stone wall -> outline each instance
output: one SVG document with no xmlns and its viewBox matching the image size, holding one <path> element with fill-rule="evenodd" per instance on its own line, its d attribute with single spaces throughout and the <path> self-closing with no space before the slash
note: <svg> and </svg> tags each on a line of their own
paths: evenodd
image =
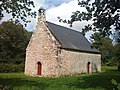
<svg viewBox="0 0 120 90">
<path fill-rule="evenodd" d="M 90 73 L 94 72 L 98 72 L 101 71 L 101 55 L 99 54 L 86 53 L 73 51 L 62 49 L 58 48 L 61 47 L 61 46 L 52 34 L 48 28 L 43 15 L 45 14 L 41 14 L 41 16 L 39 17 L 37 25 L 35 30 L 33 33 L 27 48 L 26 51 L 25 71 L 25 74 L 31 76 L 37 76 L 38 67 L 37 63 L 39 62 L 42 64 L 41 75 L 41 76 L 50 77 L 55 77 L 67 75 L 71 75 L 83 73 L 87 73 L 87 63 L 90 62 Z"/>
<path fill-rule="evenodd" d="M 101 70 L 101 55 L 99 54 L 85 53 L 73 51 L 61 49 L 61 51 L 58 56 L 59 64 L 59 68 L 60 68 L 59 72 L 60 76 L 69 75 L 71 75 L 83 73 L 87 73 L 87 65 L 89 61 L 90 63 L 90 73 L 95 72 L 100 72 Z"/>
<path fill-rule="evenodd" d="M 26 54 L 25 69 L 25 74 L 28 75 L 33 76 L 37 76 L 37 64 L 39 61 L 42 65 L 41 74 L 41 76 L 50 77 L 55 77 L 67 75 L 71 75 L 83 73 L 87 73 L 87 63 L 90 62 L 90 73 L 94 72 L 98 72 L 101 71 L 101 55 L 99 54 L 86 53 L 73 51 L 57 48 L 62 46 L 60 46 L 60 45 L 51 33 L 48 28 L 45 22 L 41 21 L 39 21 L 33 34 L 26 50 Z"/>
<path fill-rule="evenodd" d="M 42 65 L 41 77 L 42 76 L 47 76 L 52 77 L 58 75 L 58 65 L 56 60 L 57 58 L 57 48 L 59 45 L 59 44 L 56 40 L 52 35 L 50 31 L 48 29 L 45 22 L 39 20 L 39 21 L 33 34 L 26 50 L 26 54 L 25 69 L 25 74 L 28 75 L 33 76 L 37 76 L 37 64 L 39 61 Z"/>
<path fill-rule="evenodd" d="M 45 22 L 38 22 L 38 23 L 35 30 L 33 34 L 26 50 L 26 54 L 25 69 L 25 74 L 31 76 L 37 76 L 37 64 L 39 61 L 42 65 L 41 74 L 41 76 L 50 77 L 55 77 L 67 75 L 71 75 L 83 73 L 87 73 L 87 63 L 90 62 L 90 73 L 95 72 L 100 72 L 101 70 L 101 55 L 99 54 L 86 53 L 73 51 L 57 48 L 62 46 L 60 46 L 60 45 L 51 33 L 48 28 Z"/>
</svg>

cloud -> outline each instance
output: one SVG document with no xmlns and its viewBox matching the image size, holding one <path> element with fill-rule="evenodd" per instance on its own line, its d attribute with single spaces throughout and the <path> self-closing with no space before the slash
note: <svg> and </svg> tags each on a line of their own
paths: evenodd
<svg viewBox="0 0 120 90">
<path fill-rule="evenodd" d="M 57 18 L 58 16 L 64 19 L 69 19 L 72 13 L 73 12 L 77 10 L 83 10 L 83 8 L 80 8 L 78 5 L 78 1 L 76 0 L 53 0 L 55 1 L 51 0 L 33 0 L 35 5 L 35 8 L 31 8 L 34 9 L 32 10 L 38 12 L 38 9 L 42 6 L 50 7 L 46 9 L 46 20 L 63 26 L 69 27 L 69 25 L 62 23 L 59 22 Z M 31 23 L 28 23 L 27 27 L 25 27 L 28 31 L 32 31 L 36 25 L 37 21 L 37 18 L 27 18 L 31 20 Z M 5 14 L 5 17 L 1 20 L 4 21 L 5 21 L 11 18 L 11 15 Z M 74 29 L 77 29 L 82 26 L 80 24 L 79 26 L 76 22 L 73 26 Z"/>
<path fill-rule="evenodd" d="M 63 19 L 70 19 L 71 16 L 73 12 L 78 11 L 76 10 L 83 11 L 85 10 L 85 8 L 81 8 L 77 5 L 78 3 L 78 1 L 74 0 L 73 0 L 67 3 L 62 3 L 60 6 L 51 8 L 46 11 L 46 20 L 50 21 L 57 24 L 64 26 L 69 27 L 69 25 L 65 24 L 59 22 L 57 18 L 58 16 L 62 18 Z M 82 27 L 88 22 L 76 22 L 74 23 L 72 28 L 78 30 L 76 31 L 81 31 Z"/>
<path fill-rule="evenodd" d="M 39 6 L 42 6 L 46 9 L 48 9 L 52 7 L 56 7 L 61 5 L 63 3 L 67 3 L 71 1 L 72 0 L 33 0 L 35 5 L 35 9 L 37 10 L 41 7 Z"/>
<path fill-rule="evenodd" d="M 82 10 L 84 9 L 80 9 L 78 5 L 77 6 L 78 2 L 75 0 L 65 0 L 67 1 L 63 3 L 64 0 L 56 0 L 56 3 L 58 1 L 62 2 L 62 4 L 58 6 L 54 7 L 52 6 L 47 9 L 46 10 L 46 20 L 63 26 L 69 27 L 69 25 L 67 24 L 60 23 L 57 18 L 58 16 L 64 19 L 69 19 L 72 13 L 73 12 L 77 10 Z M 35 26 L 37 22 L 37 18 L 35 19 L 34 20 L 33 18 L 32 23 L 29 24 L 27 28 L 28 29 L 30 29 L 31 25 L 34 26 Z M 35 4 L 36 8 L 33 10 L 37 11 L 38 11 L 38 10 L 41 6 L 37 3 L 39 2 L 35 2 L 36 6 Z M 43 3 L 42 1 L 43 5 L 48 5 L 49 7 L 49 4 L 44 2 L 47 2 L 47 0 L 44 1 Z M 51 2 L 51 0 L 48 1 Z M 32 25 L 33 24 L 35 25 Z"/>
<path fill-rule="evenodd" d="M 60 17 L 63 19 L 70 19 L 70 18 L 72 14 L 72 12 L 74 12 L 78 10 L 81 11 L 85 11 L 85 10 L 84 8 L 80 8 L 78 5 L 78 1 L 76 0 L 53 0 L 55 1 L 51 0 L 33 0 L 35 5 L 35 8 L 33 8 L 33 12 L 34 11 L 38 12 L 38 10 L 41 6 L 45 7 L 46 11 L 46 20 L 56 24 L 61 25 L 67 27 L 69 27 L 70 28 L 68 24 L 62 23 L 59 22 L 57 17 L 59 16 Z M 29 18 L 31 19 L 31 23 L 28 23 L 27 27 L 25 27 L 28 31 L 32 31 L 34 30 L 38 20 L 38 15 L 37 18 Z M 73 24 L 72 30 L 73 29 L 74 29 L 78 31 L 81 31 L 83 27 L 87 24 L 89 23 L 87 22 L 76 22 L 74 23 Z M 6 20 L 11 17 L 10 16 L 10 15 L 6 15 L 4 19 L 2 20 Z M 91 34 L 86 35 L 88 36 Z"/>
<path fill-rule="evenodd" d="M 42 6 L 44 6 L 45 0 L 33 0 L 35 6 L 36 7 L 32 9 L 35 11 L 39 11 L 37 10 Z"/>
<path fill-rule="evenodd" d="M 60 5 L 56 7 L 53 7 L 47 10 L 46 13 L 46 20 L 54 23 L 60 25 L 70 28 L 70 26 L 69 25 L 64 23 L 60 23 L 57 17 L 59 16 L 60 17 L 63 19 L 70 19 L 71 16 L 73 12 L 77 11 L 77 10 L 81 11 L 85 11 L 87 9 L 83 8 L 80 8 L 78 5 L 78 1 L 77 0 L 73 0 L 67 3 L 63 3 Z M 82 22 L 78 21 L 76 22 L 74 22 L 73 25 L 72 29 L 73 29 L 80 32 L 82 31 L 82 28 L 85 28 L 83 27 L 89 23 L 91 23 L 91 21 L 80 21 Z M 94 32 L 90 32 L 86 33 L 86 38 L 89 39 L 91 35 L 91 33 L 92 33 Z"/>
<path fill-rule="evenodd" d="M 63 3 L 59 6 L 51 8 L 46 11 L 46 15 L 48 18 L 46 18 L 52 20 L 50 18 L 51 16 L 49 18 L 49 15 L 51 15 L 55 16 L 56 19 L 58 16 L 59 16 L 66 19 L 69 19 L 73 11 L 74 12 L 77 10 L 81 10 L 77 4 L 78 2 L 76 0 L 72 0 L 74 1 L 70 1 L 69 3 Z"/>
<path fill-rule="evenodd" d="M 60 6 L 62 3 L 67 3 L 71 1 L 72 0 L 53 0 L 55 1 L 51 0 L 45 0 L 44 5 L 44 6 L 47 10 L 48 8 Z"/>
</svg>

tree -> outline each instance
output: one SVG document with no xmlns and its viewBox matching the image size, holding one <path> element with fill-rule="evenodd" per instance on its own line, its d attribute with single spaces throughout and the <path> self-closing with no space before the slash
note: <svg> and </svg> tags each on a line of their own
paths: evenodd
<svg viewBox="0 0 120 90">
<path fill-rule="evenodd" d="M 106 38 L 103 38 L 101 33 L 98 33 L 98 32 L 95 33 L 91 36 L 91 41 L 93 45 L 93 47 L 97 48 L 101 52 L 102 55 L 102 64 L 108 64 L 109 65 L 109 64 L 112 64 L 110 62 L 112 61 L 112 56 L 113 56 L 112 48 L 113 49 L 113 44 L 112 44 L 112 40 L 110 38 L 106 37 Z M 113 64 L 113 63 L 112 63 Z"/>
<path fill-rule="evenodd" d="M 75 21 L 90 21 L 88 20 L 92 21 L 82 29 L 82 32 L 85 36 L 85 33 L 89 31 L 94 31 L 92 32 L 98 33 L 100 34 L 102 38 L 97 38 L 101 40 L 103 38 L 110 37 L 108 36 L 113 35 L 112 31 L 111 30 L 112 27 L 114 27 L 114 33 L 117 32 L 119 33 L 116 33 L 118 38 L 117 37 L 117 41 L 120 41 L 120 32 L 119 34 L 120 30 L 120 0 L 93 0 L 95 1 L 89 0 L 78 0 L 78 4 L 81 8 L 82 7 L 86 8 L 86 11 L 81 11 L 83 12 L 79 11 L 73 12 L 73 14 L 71 16 L 70 20 L 64 20 L 59 17 L 58 18 L 61 23 L 62 20 L 62 22 L 70 24 L 71 27 L 72 25 Z M 101 45 L 101 42 L 97 42 L 96 41 L 96 46 L 97 44 L 98 43 L 98 47 L 100 43 Z M 118 52 L 115 53 L 119 54 L 119 50 Z M 120 64 L 118 65 L 119 67 L 120 65 Z M 119 43 L 118 46 L 120 45 Z"/>
<path fill-rule="evenodd" d="M 27 20 L 28 15 L 29 16 L 34 17 L 36 17 L 36 12 L 32 12 L 32 9 L 30 8 L 35 7 L 33 1 L 29 0 L 1 0 L 0 3 L 0 22 L 2 19 L 5 15 L 4 16 L 5 12 L 12 15 L 13 19 L 11 19 L 17 22 L 20 20 L 21 20 L 26 23 L 31 22 Z"/>
<path fill-rule="evenodd" d="M 120 70 L 120 43 L 116 44 L 113 48 L 113 52 L 112 50 L 113 56 L 113 58 L 117 61 L 118 67 L 119 72 Z"/>
<path fill-rule="evenodd" d="M 67 23 L 71 25 L 72 27 L 72 24 L 76 21 L 86 21 L 90 20 L 94 23 L 89 24 L 82 29 L 83 34 L 84 34 L 89 31 L 91 30 L 97 32 L 101 32 L 104 37 L 107 36 L 109 36 L 111 33 L 110 29 L 112 25 L 113 26 L 114 26 L 116 31 L 120 30 L 120 0 L 95 0 L 93 3 L 92 0 L 81 0 L 83 1 L 79 0 L 81 1 L 78 0 L 78 5 L 81 7 L 85 7 L 86 9 L 87 10 L 82 12 L 78 11 L 74 12 L 71 16 L 70 20 L 63 20 L 58 17 L 60 21 L 66 22 Z"/>
<path fill-rule="evenodd" d="M 3 22 L 0 26 L 0 63 L 11 63 L 18 64 L 23 63 L 25 59 L 25 55 L 26 47 L 29 41 L 31 34 L 31 33 L 24 29 L 22 25 L 14 23 L 15 22 L 8 21 L 7 22 Z"/>
</svg>

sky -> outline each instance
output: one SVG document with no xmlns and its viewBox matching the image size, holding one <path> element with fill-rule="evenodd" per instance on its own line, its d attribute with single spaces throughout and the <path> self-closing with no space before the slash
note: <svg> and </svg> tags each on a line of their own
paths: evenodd
<svg viewBox="0 0 120 90">
<path fill-rule="evenodd" d="M 78 1 L 76 0 L 34 0 L 35 6 L 34 10 L 38 12 L 38 10 L 41 6 L 45 8 L 46 10 L 46 15 L 45 13 L 46 17 L 46 20 L 56 24 L 61 25 L 67 27 L 69 27 L 69 25 L 64 23 L 60 23 L 57 17 L 61 17 L 63 19 L 70 19 L 70 17 L 72 14 L 72 12 L 74 12 L 78 10 L 82 10 L 81 11 L 85 9 L 79 7 L 78 5 Z M 27 27 L 28 30 L 31 31 L 33 30 L 36 24 L 37 20 L 37 17 L 36 19 L 32 19 L 32 21 Z M 80 21 L 78 24 L 78 22 L 74 24 L 72 28 L 79 31 L 81 29 L 82 25 L 81 23 L 80 25 Z M 84 23 L 86 23 L 85 21 Z"/>
<path fill-rule="evenodd" d="M 45 8 L 46 10 L 45 14 L 46 16 L 46 20 L 53 23 L 63 26 L 70 28 L 68 24 L 62 23 L 60 23 L 57 17 L 61 17 L 63 19 L 70 19 L 70 17 L 72 14 L 72 12 L 74 12 L 78 10 L 81 11 L 85 11 L 85 9 L 84 8 L 80 8 L 78 5 L 78 0 L 33 0 L 35 5 L 35 8 L 33 8 L 33 12 L 34 11 L 38 12 L 38 10 L 41 6 Z M 90 22 L 75 22 L 73 25 L 72 29 L 79 31 L 81 31 L 84 26 L 85 25 Z M 38 17 L 36 18 L 31 18 L 31 23 L 28 24 L 27 27 L 24 27 L 29 31 L 33 31 L 35 28 L 38 18 Z M 6 15 L 3 19 L 3 21 L 8 20 L 10 16 L 11 15 Z M 89 33 L 88 32 L 86 36 L 88 39 L 91 34 L 91 32 L 90 32 Z"/>
</svg>

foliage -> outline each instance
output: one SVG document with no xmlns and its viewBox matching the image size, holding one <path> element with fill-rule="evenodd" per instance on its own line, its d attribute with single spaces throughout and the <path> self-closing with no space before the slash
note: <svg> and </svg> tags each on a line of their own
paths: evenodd
<svg viewBox="0 0 120 90">
<path fill-rule="evenodd" d="M 118 65 L 118 69 L 120 72 L 120 43 L 116 44 L 113 48 L 112 53 L 113 51 L 113 58 L 115 59 L 114 62 L 116 60 Z"/>
<path fill-rule="evenodd" d="M 31 32 L 29 32 L 23 28 L 23 26 L 19 24 L 13 23 L 15 22 L 8 21 L 7 22 L 3 22 L 0 26 L 0 63 L 4 63 L 11 64 L 9 63 L 16 64 L 23 64 L 25 60 L 25 57 L 26 47 L 29 41 L 31 34 Z"/>
<path fill-rule="evenodd" d="M 111 52 L 113 47 L 112 40 L 107 37 L 104 38 L 101 34 L 102 33 L 97 32 L 93 34 L 92 33 L 91 40 L 91 41 L 93 45 L 91 46 L 96 48 L 101 52 L 102 56 L 102 64 L 106 64 L 106 62 L 109 66 L 110 65 L 114 64 L 115 60 L 113 63 L 113 52 Z"/>
<path fill-rule="evenodd" d="M 26 23 L 31 22 L 27 20 L 28 15 L 29 16 L 34 17 L 36 17 L 36 12 L 32 12 L 32 7 L 36 7 L 34 6 L 34 2 L 30 0 L 1 0 L 0 3 L 0 22 L 5 15 L 5 13 L 10 14 L 11 14 L 14 20 L 18 22 L 20 20 Z"/>
<path fill-rule="evenodd" d="M 115 89 L 114 87 L 113 90 L 120 90 L 120 82 L 119 84 L 116 80 L 112 79 L 111 81 L 113 85 L 114 85 L 118 88 Z"/>
<path fill-rule="evenodd" d="M 119 53 L 120 49 L 120 44 L 119 43 L 114 45 L 112 44 L 112 40 L 108 37 L 103 37 L 101 33 L 99 32 L 95 32 L 97 33 L 92 34 L 91 39 L 91 41 L 93 45 L 92 47 L 94 47 L 98 49 L 100 52 L 101 50 L 102 58 L 102 64 L 111 65 L 109 66 L 114 65 L 118 65 L 119 67 L 120 63 L 120 51 Z"/>
<path fill-rule="evenodd" d="M 114 72 L 117 71 L 117 67 L 115 66 L 102 66 L 101 68 L 102 72 L 107 72 L 112 73 L 114 70 Z"/>
<path fill-rule="evenodd" d="M 11 90 L 112 90 L 113 87 L 114 89 L 114 85 L 110 82 L 112 78 L 116 80 L 118 81 L 116 82 L 120 82 L 120 72 L 117 71 L 117 67 L 108 67 L 108 69 L 110 69 L 103 72 L 102 70 L 102 73 L 91 74 L 87 75 L 89 74 L 85 74 L 74 76 L 69 76 L 57 78 L 34 77 L 26 76 L 22 73 L 0 73 L 0 83 L 3 85 L 5 85 L 11 88 Z M 107 69 L 107 65 L 106 68 L 104 69 Z"/>
<path fill-rule="evenodd" d="M 109 39 L 111 35 L 113 38 L 115 42 L 116 40 L 119 44 L 120 39 L 120 0 L 93 0 L 95 1 L 89 0 L 78 0 L 78 5 L 81 7 L 83 7 L 87 10 L 81 11 L 77 11 L 72 13 L 70 20 L 64 20 L 59 17 L 58 18 L 60 22 L 62 22 L 70 24 L 70 27 L 76 21 L 91 21 L 91 23 L 90 23 L 83 28 L 82 31 L 83 35 L 85 35 L 85 33 L 89 31 L 93 31 L 94 33 L 91 37 L 93 45 L 93 47 L 94 47 L 100 50 L 102 54 L 102 61 L 103 63 L 107 62 L 108 65 L 112 64 L 114 62 L 120 62 L 119 53 L 120 49 L 119 48 L 120 44 L 117 45 L 115 46 L 112 45 L 112 41 Z M 116 47 L 116 51 L 114 50 Z M 120 65 L 119 66 L 120 68 Z"/>
<path fill-rule="evenodd" d="M 89 0 L 78 0 L 78 5 L 81 7 L 83 7 L 87 10 L 85 10 L 81 12 L 82 11 L 78 11 L 74 12 L 71 16 L 71 19 L 69 20 L 63 20 L 59 17 L 58 17 L 60 21 L 66 22 L 72 25 L 74 23 L 72 22 L 79 21 L 88 21 L 90 20 L 94 23 L 91 23 L 86 26 L 82 29 L 83 34 L 84 34 L 89 31 L 91 30 L 96 32 L 100 32 L 104 37 L 107 36 L 109 36 L 111 33 L 110 29 L 112 25 L 113 26 L 114 26 L 116 31 L 120 30 L 120 18 L 119 20 L 120 14 L 120 1 L 118 0 L 97 0 L 93 1 Z"/>
<path fill-rule="evenodd" d="M 1 63 L 0 66 L 0 73 L 4 73 L 3 72 L 5 73 L 12 72 L 23 72 L 24 70 L 24 64 L 11 64 Z"/>
</svg>

